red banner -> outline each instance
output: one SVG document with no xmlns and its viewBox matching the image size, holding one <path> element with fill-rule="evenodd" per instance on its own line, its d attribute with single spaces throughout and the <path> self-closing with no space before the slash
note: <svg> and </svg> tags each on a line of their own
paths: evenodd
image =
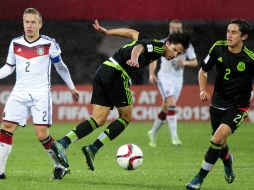
<svg viewBox="0 0 254 190">
<path fill-rule="evenodd" d="M 92 94 L 92 86 L 88 85 L 84 85 L 76 86 L 80 94 L 80 98 L 78 103 L 74 103 L 70 93 L 66 86 L 61 85 L 57 85 L 52 87 L 53 113 L 53 122 L 78 122 L 85 119 L 89 118 L 92 111 L 92 106 L 90 102 Z M 160 94 L 156 86 L 149 85 L 135 86 L 135 85 L 131 87 L 133 95 L 134 102 L 133 111 L 133 121 L 151 121 L 155 119 L 157 115 L 160 110 L 160 106 L 162 102 Z M 181 95 L 177 104 L 177 116 L 180 121 L 207 121 L 210 119 L 209 108 L 209 102 L 204 102 L 200 101 L 199 96 L 199 87 L 196 85 L 184 85 Z M 5 104 L 11 91 L 11 86 L 0 87 L 0 111 L 2 112 Z M 116 110 L 112 110 L 108 118 L 110 120 L 117 118 L 118 114 Z M 249 119 L 254 122 L 254 115 L 250 110 Z M 254 107 L 254 101 L 251 101 L 251 108 Z M 210 90 L 212 93 L 213 86 L 210 86 Z"/>
<path fill-rule="evenodd" d="M 69 19 L 91 19 L 93 20 L 97 18 L 101 20 L 165 20 L 177 18 L 179 19 L 196 20 L 207 20 L 205 19 L 214 20 L 226 20 L 236 18 L 254 19 L 254 13 L 251 7 L 253 7 L 254 3 L 252 0 L 240 0 L 242 1 L 234 0 L 194 0 L 190 1 L 184 0 L 134 0 L 129 1 L 109 0 L 85 0 L 87 1 L 73 0 L 64 1 L 56 0 L 30 1 L 25 0 L 1 0 L 0 13 L 0 19 L 21 19 L 24 9 L 28 7 L 34 7 L 41 11 L 44 19 L 58 19 L 62 20 Z"/>
</svg>

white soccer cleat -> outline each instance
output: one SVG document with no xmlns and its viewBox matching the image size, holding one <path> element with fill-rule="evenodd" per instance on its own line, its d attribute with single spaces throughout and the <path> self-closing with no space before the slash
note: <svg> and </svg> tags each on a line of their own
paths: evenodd
<svg viewBox="0 0 254 190">
<path fill-rule="evenodd" d="M 177 137 L 173 137 L 175 138 L 172 138 L 172 144 L 176 146 L 181 146 L 182 145 L 182 141 Z"/>
<path fill-rule="evenodd" d="M 150 141 L 149 141 L 148 145 L 151 147 L 156 147 L 156 142 L 155 137 L 152 132 L 151 130 L 149 131 L 148 132 L 148 136 Z"/>
</svg>

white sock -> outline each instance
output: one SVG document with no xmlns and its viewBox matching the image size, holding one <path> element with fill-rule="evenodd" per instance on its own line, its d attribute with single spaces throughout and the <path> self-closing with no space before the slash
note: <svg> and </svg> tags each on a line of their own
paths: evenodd
<svg viewBox="0 0 254 190">
<path fill-rule="evenodd" d="M 170 131 L 171 135 L 171 137 L 172 139 L 178 137 L 177 132 L 177 116 L 175 115 L 170 115 L 172 116 L 167 116 L 168 127 Z"/>
<path fill-rule="evenodd" d="M 61 165 L 57 159 L 56 154 L 50 149 L 47 150 L 47 151 L 49 155 L 52 159 L 54 164 L 54 167 L 60 167 Z"/>
<path fill-rule="evenodd" d="M 155 136 L 156 136 L 159 130 L 164 123 L 164 121 L 158 118 L 156 119 L 154 120 L 156 121 L 154 121 L 152 129 L 150 130 L 155 138 Z"/>
<path fill-rule="evenodd" d="M 7 144 L 0 142 L 0 175 L 4 173 L 5 173 L 5 169 L 8 157 L 11 152 L 12 146 L 12 145 Z"/>
</svg>

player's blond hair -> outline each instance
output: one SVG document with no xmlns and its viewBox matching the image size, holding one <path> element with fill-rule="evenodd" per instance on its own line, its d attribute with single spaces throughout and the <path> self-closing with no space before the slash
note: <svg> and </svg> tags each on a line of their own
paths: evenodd
<svg viewBox="0 0 254 190">
<path fill-rule="evenodd" d="M 39 22 L 42 23 L 42 15 L 41 14 L 37 9 L 33 8 L 26 8 L 24 11 L 23 15 L 26 14 L 33 14 L 38 15 L 39 19 Z"/>
</svg>

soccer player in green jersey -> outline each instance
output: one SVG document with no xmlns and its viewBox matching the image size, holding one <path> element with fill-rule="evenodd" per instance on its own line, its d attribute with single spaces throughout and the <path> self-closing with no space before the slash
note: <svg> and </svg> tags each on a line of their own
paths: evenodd
<svg viewBox="0 0 254 190">
<path fill-rule="evenodd" d="M 174 58 L 184 52 L 189 47 L 189 36 L 183 33 L 175 33 L 169 36 L 169 37 L 164 43 L 152 38 L 150 38 L 134 30 L 118 29 L 117 35 L 129 37 L 125 32 L 133 30 L 137 37 L 130 37 L 138 39 L 125 45 L 121 48 L 110 58 L 103 62 L 96 72 L 93 83 L 93 91 L 91 103 L 93 104 L 93 109 L 91 117 L 77 125 L 75 129 L 71 131 L 57 142 L 52 143 L 52 148 L 58 157 L 63 166 L 67 167 L 69 166 L 65 152 L 65 149 L 72 143 L 88 135 L 96 128 L 103 126 L 110 111 L 114 106 L 118 110 L 119 118 L 109 124 L 105 131 L 101 133 L 97 139 L 91 144 L 82 148 L 84 154 L 87 161 L 88 166 L 90 170 L 94 170 L 94 162 L 95 155 L 103 145 L 119 136 L 131 121 L 132 117 L 132 96 L 129 86 L 131 77 L 134 73 L 134 71 L 148 65 L 162 56 L 169 60 Z"/>
<path fill-rule="evenodd" d="M 227 142 L 228 137 L 241 125 L 244 119 L 248 115 L 248 111 L 252 88 L 252 81 L 254 73 L 254 53 L 245 46 L 244 43 L 248 38 L 248 36 L 252 28 L 250 24 L 244 20 L 240 19 L 236 19 L 229 22 L 227 28 L 226 41 L 217 41 L 211 48 L 208 55 L 202 63 L 202 66 L 199 72 L 200 99 L 203 101 L 209 101 L 211 97 L 207 86 L 207 72 L 211 70 L 215 65 L 217 74 L 214 86 L 214 91 L 212 96 L 210 109 L 211 123 L 213 133 L 210 146 L 205 155 L 204 160 L 198 173 L 190 183 L 186 184 L 186 188 L 189 190 L 199 190 L 205 178 L 219 158 L 223 161 L 226 181 L 231 184 L 234 181 L 235 177 L 232 166 L 233 157 L 229 150 Z"/>
</svg>

